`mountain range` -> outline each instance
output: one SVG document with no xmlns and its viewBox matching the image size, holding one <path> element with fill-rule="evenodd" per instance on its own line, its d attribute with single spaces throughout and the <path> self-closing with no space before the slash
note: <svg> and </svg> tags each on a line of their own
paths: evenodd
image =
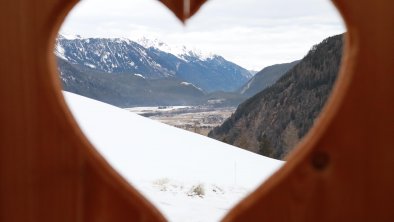
<svg viewBox="0 0 394 222">
<path fill-rule="evenodd" d="M 150 80 L 153 79 L 174 79 L 184 82 L 190 83 L 207 93 L 218 91 L 223 91 L 228 92 L 235 91 L 250 79 L 252 75 L 249 71 L 236 64 L 229 61 L 218 55 L 210 54 L 205 55 L 197 50 L 191 50 L 185 47 L 175 47 L 172 49 L 166 44 L 157 40 L 142 39 L 138 42 L 127 39 L 113 38 L 115 39 L 103 38 L 83 38 L 76 36 L 71 38 L 59 35 L 56 43 L 55 52 L 57 56 L 73 65 L 92 69 L 98 72 L 116 74 L 121 74 L 138 75 Z"/>
<path fill-rule="evenodd" d="M 134 41 L 116 38 L 112 39 L 104 38 L 83 38 L 78 36 L 68 37 L 59 35 L 55 48 L 60 76 L 64 90 L 121 107 L 171 105 L 195 105 L 236 106 L 249 97 L 271 85 L 296 63 L 280 64 L 268 67 L 257 73 L 253 73 L 217 55 L 204 53 L 196 49 L 190 50 L 184 46 L 178 47 L 172 47 L 156 39 L 152 40 L 145 38 Z"/>
<path fill-rule="evenodd" d="M 213 129 L 208 135 L 213 138 L 272 158 L 283 159 L 292 150 L 298 142 L 308 131 L 313 125 L 315 120 L 322 109 L 330 93 L 337 76 L 342 56 L 343 39 L 343 35 L 338 35 L 326 39 L 318 45 L 313 46 L 309 52 L 302 60 L 298 62 L 288 71 L 274 84 L 255 95 L 239 105 L 235 113 L 220 126 Z"/>
</svg>

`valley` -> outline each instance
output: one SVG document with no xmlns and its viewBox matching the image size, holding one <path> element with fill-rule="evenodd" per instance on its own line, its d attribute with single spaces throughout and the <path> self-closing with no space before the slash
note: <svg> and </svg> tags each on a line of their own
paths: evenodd
<svg viewBox="0 0 394 222">
<path fill-rule="evenodd" d="M 248 70 L 216 54 L 206 54 L 183 47 L 179 50 L 159 41 L 133 41 L 129 39 L 107 38 L 72 38 L 59 35 L 55 50 L 57 58 L 60 77 L 64 90 L 125 109 L 129 111 L 169 125 L 206 136 L 271 158 L 284 159 L 313 125 L 329 94 L 334 83 L 340 66 L 343 35 L 332 36 L 313 46 L 304 58 L 289 63 L 273 64 L 252 75 Z"/>
<path fill-rule="evenodd" d="M 192 132 L 207 136 L 210 131 L 214 128 L 220 125 L 236 111 L 236 107 L 224 107 L 202 106 L 158 106 L 154 107 L 143 107 L 125 108 L 129 111 L 172 126 Z"/>
</svg>

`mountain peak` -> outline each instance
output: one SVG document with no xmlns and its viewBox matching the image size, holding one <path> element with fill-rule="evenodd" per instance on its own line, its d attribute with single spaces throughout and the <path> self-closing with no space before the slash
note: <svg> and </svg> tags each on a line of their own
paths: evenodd
<svg viewBox="0 0 394 222">
<path fill-rule="evenodd" d="M 80 35 L 77 35 L 62 33 L 61 32 L 58 36 L 58 39 L 65 40 L 71 40 L 82 39 L 85 38 Z"/>
<path fill-rule="evenodd" d="M 135 41 L 144 47 L 147 48 L 154 47 L 152 48 L 163 49 L 170 49 L 170 47 L 165 43 L 156 38 L 152 39 L 144 37 L 142 37 L 138 39 Z"/>
<path fill-rule="evenodd" d="M 171 46 L 164 42 L 156 38 L 150 39 L 152 38 L 142 37 L 138 39 L 137 38 L 136 42 L 146 48 L 154 48 L 167 53 L 172 54 L 181 59 L 184 60 L 188 61 L 190 57 L 196 58 L 202 61 L 205 61 L 214 58 L 216 55 L 210 52 L 204 52 L 198 49 L 194 48 L 190 48 L 183 45 L 175 45 Z"/>
</svg>

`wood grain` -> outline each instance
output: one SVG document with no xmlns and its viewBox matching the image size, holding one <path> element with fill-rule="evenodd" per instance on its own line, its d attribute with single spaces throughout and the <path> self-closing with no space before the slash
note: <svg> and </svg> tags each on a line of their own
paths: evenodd
<svg viewBox="0 0 394 222">
<path fill-rule="evenodd" d="M 69 112 L 61 94 L 53 53 L 54 40 L 60 25 L 68 11 L 76 4 L 77 0 L 1 0 L 0 29 L 0 102 L 0 218 L 0 222 L 39 221 L 46 222 L 63 221 L 165 221 L 162 215 L 119 175 L 95 150 L 83 135 Z M 303 141 L 297 152 L 292 155 L 285 166 L 250 196 L 242 201 L 223 221 L 394 221 L 394 65 L 394 2 L 390 0 L 369 1 L 365 0 L 334 0 L 345 20 L 348 31 L 342 68 L 334 92 L 316 125 Z M 190 13 L 185 15 L 182 1 L 162 0 L 182 21 L 195 14 L 204 0 L 191 1 Z"/>
<path fill-rule="evenodd" d="M 363 0 L 334 0 L 346 23 L 347 29 L 345 52 L 338 80 L 333 93 L 315 126 L 299 146 L 297 150 L 288 160 L 287 164 L 254 193 L 242 202 L 226 217 L 224 221 L 314 221 L 394 221 L 394 86 L 394 43 L 394 2 L 390 0 L 371 1 Z"/>
<path fill-rule="evenodd" d="M 207 0 L 160 0 L 163 4 L 169 8 L 180 21 L 184 23 L 188 19 L 192 17 L 200 8 L 206 1 Z"/>
<path fill-rule="evenodd" d="M 1 15 L 0 26 L 2 31 L 0 39 L 0 96 L 1 100 L 0 119 L 1 124 L 0 139 L 0 222 L 59 221 L 165 221 L 161 214 L 107 164 L 84 137 L 64 103 L 60 90 L 60 85 L 53 53 L 54 41 L 59 27 L 64 17 L 76 2 L 75 0 L 2 0 L 0 4 Z"/>
</svg>

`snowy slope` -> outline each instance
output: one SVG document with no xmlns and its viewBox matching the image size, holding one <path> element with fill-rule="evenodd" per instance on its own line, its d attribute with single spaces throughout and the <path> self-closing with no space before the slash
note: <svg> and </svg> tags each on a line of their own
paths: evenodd
<svg viewBox="0 0 394 222">
<path fill-rule="evenodd" d="M 255 188 L 281 166 L 282 162 L 264 157 L 205 137 L 166 125 L 109 105 L 77 95 L 64 92 L 65 98 L 70 108 L 81 128 L 87 137 L 97 149 L 117 171 L 146 196 L 171 221 L 218 221 L 238 202 Z"/>
</svg>

